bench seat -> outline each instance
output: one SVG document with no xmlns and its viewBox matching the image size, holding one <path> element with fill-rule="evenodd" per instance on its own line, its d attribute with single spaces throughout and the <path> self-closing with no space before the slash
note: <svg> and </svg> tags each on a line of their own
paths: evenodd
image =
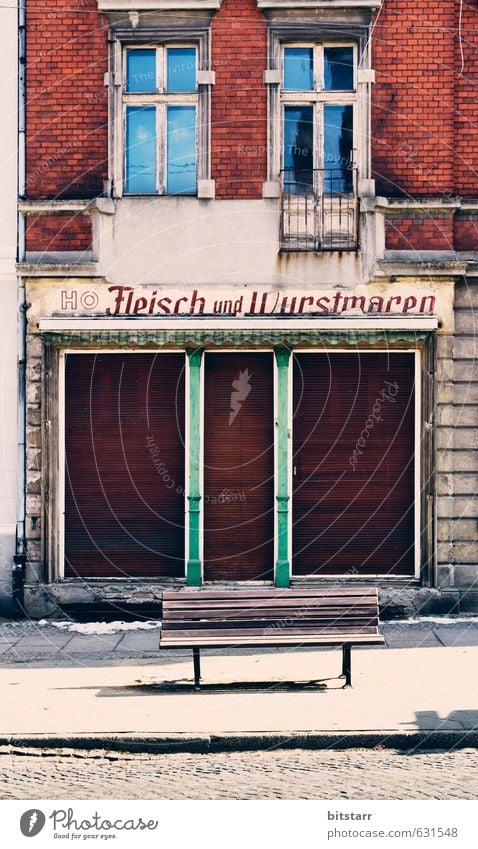
<svg viewBox="0 0 478 849">
<path fill-rule="evenodd" d="M 345 679 L 345 686 L 351 686 L 351 645 L 379 645 L 385 642 L 379 631 L 378 593 L 376 588 L 337 588 L 331 589 L 237 590 L 187 590 L 163 593 L 163 620 L 160 638 L 160 649 L 193 649 L 195 688 L 200 687 L 200 649 L 215 648 L 263 648 L 287 646 L 343 646 L 342 675 Z"/>
</svg>

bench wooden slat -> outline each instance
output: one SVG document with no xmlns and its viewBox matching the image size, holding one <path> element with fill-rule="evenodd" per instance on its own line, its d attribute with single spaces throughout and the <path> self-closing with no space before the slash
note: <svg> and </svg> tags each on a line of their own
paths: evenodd
<svg viewBox="0 0 478 849">
<path fill-rule="evenodd" d="M 346 612 L 341 610 L 330 610 L 322 615 L 318 615 L 311 612 L 307 614 L 302 614 L 298 611 L 293 610 L 289 613 L 278 614 L 268 610 L 257 611 L 254 615 L 246 611 L 232 611 L 219 614 L 209 614 L 205 611 L 200 614 L 193 611 L 184 611 L 184 615 L 180 616 L 174 615 L 163 619 L 163 627 L 170 623 L 186 621 L 195 622 L 224 622 L 233 624 L 238 621 L 253 622 L 257 620 L 282 621 L 291 619 L 305 622 L 325 620 L 330 621 L 346 621 L 367 618 L 378 618 L 375 610 L 368 608 L 366 609 Z"/>
<path fill-rule="evenodd" d="M 219 602 L 200 602 L 193 604 L 186 602 L 179 604 L 163 603 L 163 612 L 180 615 L 185 611 L 193 610 L 198 611 L 248 610 L 253 612 L 265 609 L 280 610 L 295 609 L 306 610 L 326 609 L 332 607 L 346 610 L 350 608 L 355 609 L 363 607 L 376 607 L 369 598 L 354 597 L 340 602 L 332 599 L 320 599 L 300 604 L 294 599 L 280 599 L 272 601 L 257 599 L 248 601 L 242 600 L 236 604 L 223 600 Z"/>
<path fill-rule="evenodd" d="M 312 626 L 322 623 L 326 625 L 337 625 L 351 627 L 355 624 L 362 623 L 378 626 L 377 614 L 373 612 L 361 615 L 357 614 L 351 615 L 329 615 L 321 617 L 313 616 L 304 617 L 299 615 L 283 617 L 260 616 L 243 618 L 242 616 L 228 617 L 209 617 L 199 618 L 188 615 L 179 619 L 167 619 L 163 621 L 163 628 L 177 629 L 188 622 L 188 628 L 219 627 L 250 627 L 257 623 L 261 623 L 261 627 L 278 627 L 287 625 L 304 626 Z"/>
<path fill-rule="evenodd" d="M 176 604 L 169 602 L 163 603 L 163 611 L 176 611 L 180 613 L 184 610 L 234 610 L 243 608 L 247 610 L 260 610 L 264 608 L 270 608 L 274 610 L 280 610 L 292 607 L 302 610 L 312 610 L 323 607 L 345 608 L 366 606 L 371 607 L 377 607 L 373 599 L 356 596 L 343 599 L 310 599 L 306 601 L 301 601 L 297 599 L 280 599 L 276 600 L 260 599 L 253 599 L 249 601 L 241 599 L 234 603 L 224 599 L 218 602 L 198 602 L 194 604 L 187 602 Z"/>
<path fill-rule="evenodd" d="M 187 631 L 188 633 L 197 635 L 206 634 L 214 635 L 228 633 L 247 636 L 258 630 L 271 636 L 289 633 L 319 633 L 328 632 L 347 633 L 351 634 L 364 632 L 377 633 L 377 623 L 364 620 L 348 626 L 343 623 L 315 623 L 308 625 L 294 623 L 281 626 L 277 626 L 259 622 L 245 628 L 239 623 L 231 627 L 228 623 L 225 628 L 223 623 L 213 628 L 205 622 L 202 628 L 196 628 L 193 624 L 183 623 L 181 628 L 167 629 L 163 632 L 163 636 L 169 638 Z"/>
<path fill-rule="evenodd" d="M 307 618 L 301 617 L 288 617 L 284 619 L 261 617 L 246 619 L 239 617 L 232 619 L 213 619 L 207 618 L 199 620 L 188 617 L 180 620 L 167 620 L 163 622 L 163 630 L 176 630 L 186 627 L 190 630 L 198 630 L 206 628 L 242 628 L 246 630 L 252 627 L 273 627 L 277 628 L 286 627 L 301 627 L 336 626 L 346 628 L 352 628 L 361 624 L 378 627 L 378 618 L 372 615 L 349 617 L 340 616 L 332 617 L 311 617 Z"/>
<path fill-rule="evenodd" d="M 172 632 L 167 632 L 166 642 L 179 638 L 194 638 L 200 639 L 203 637 L 223 637 L 227 635 L 241 637 L 258 636 L 268 636 L 272 644 L 276 636 L 296 636 L 316 634 L 338 634 L 349 633 L 338 627 L 318 627 L 308 627 L 300 628 L 288 627 L 280 629 L 275 629 L 271 632 L 271 628 L 251 628 L 246 631 L 240 628 L 214 629 L 210 629 L 206 628 L 199 631 L 187 628 Z M 357 625 L 350 633 L 355 634 L 376 634 L 375 626 Z"/>
<path fill-rule="evenodd" d="M 379 644 L 384 644 L 384 638 L 379 635 L 368 635 L 334 634 L 329 636 L 325 635 L 321 636 L 306 635 L 300 636 L 286 636 L 279 638 L 275 638 L 273 643 L 268 637 L 262 639 L 258 636 L 244 637 L 238 637 L 233 640 L 226 638 L 202 637 L 195 637 L 186 639 L 177 638 L 172 641 L 169 637 L 164 648 L 189 648 L 194 645 L 202 647 L 228 647 L 235 648 L 243 646 L 258 647 L 270 647 L 276 645 L 293 645 L 297 646 L 306 645 Z"/>
<path fill-rule="evenodd" d="M 256 590 L 204 591 L 200 589 L 196 590 L 186 590 L 166 592 L 162 594 L 163 602 L 183 602 L 190 598 L 193 604 L 194 597 L 199 602 L 225 599 L 229 601 L 236 599 L 260 599 L 266 596 L 270 599 L 307 598 L 324 598 L 331 597 L 338 598 L 358 596 L 370 598 L 378 598 L 378 592 L 376 588 L 358 587 L 348 587 L 336 589 L 312 589 Z"/>
</svg>

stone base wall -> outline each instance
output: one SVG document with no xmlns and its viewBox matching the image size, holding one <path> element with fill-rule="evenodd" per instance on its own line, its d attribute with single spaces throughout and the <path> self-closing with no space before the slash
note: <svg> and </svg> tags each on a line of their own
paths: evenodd
<svg viewBox="0 0 478 849">
<path fill-rule="evenodd" d="M 128 606 L 139 606 L 143 604 L 149 608 L 157 606 L 160 615 L 163 591 L 185 588 L 185 582 L 175 579 L 158 581 L 96 581 L 86 582 L 76 581 L 47 584 L 25 584 L 25 606 L 29 616 L 35 619 L 47 616 L 54 617 L 63 617 L 61 607 L 87 604 L 94 605 L 103 604 L 118 608 L 118 618 L 121 618 L 121 610 Z M 381 618 L 385 620 L 407 618 L 426 615 L 455 614 L 459 613 L 460 593 L 456 588 L 441 589 L 402 585 L 379 587 Z M 221 585 L 231 589 L 239 585 L 230 583 L 222 585 L 214 584 L 217 590 Z M 310 586 L 317 587 L 317 581 Z M 345 582 L 338 582 L 342 587 Z"/>
<path fill-rule="evenodd" d="M 445 335 L 438 339 L 436 414 L 437 532 L 437 580 L 439 588 L 459 591 L 461 612 L 478 611 L 478 375 L 476 342 L 478 299 L 478 281 L 470 279 L 455 286 L 455 336 Z"/>
<path fill-rule="evenodd" d="M 26 580 L 28 584 L 44 580 L 42 533 L 46 510 L 45 487 L 42 481 L 42 423 L 46 417 L 42 405 L 42 386 L 44 382 L 44 366 L 42 350 L 42 340 L 38 334 L 27 333 L 26 350 L 27 356 L 26 379 L 26 501 L 25 534 L 26 560 Z"/>
</svg>

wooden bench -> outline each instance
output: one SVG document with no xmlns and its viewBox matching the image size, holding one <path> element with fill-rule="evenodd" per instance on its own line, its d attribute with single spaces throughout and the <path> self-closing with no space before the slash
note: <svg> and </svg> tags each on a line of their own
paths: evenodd
<svg viewBox="0 0 478 849">
<path fill-rule="evenodd" d="M 193 649 L 195 689 L 200 688 L 200 650 L 208 648 L 256 648 L 288 646 L 343 646 L 342 676 L 345 680 L 345 687 L 351 686 L 351 645 L 377 645 L 385 642 L 378 632 L 379 616 L 377 588 L 350 588 L 322 589 L 227 590 L 219 589 L 215 591 L 193 590 L 163 593 L 163 621 L 160 636 L 160 649 Z"/>
</svg>

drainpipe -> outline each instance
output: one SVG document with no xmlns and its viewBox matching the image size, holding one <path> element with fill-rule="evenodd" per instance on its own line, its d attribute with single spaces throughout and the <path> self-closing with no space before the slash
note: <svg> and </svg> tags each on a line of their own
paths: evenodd
<svg viewBox="0 0 478 849">
<path fill-rule="evenodd" d="M 25 436 L 26 424 L 25 372 L 26 354 L 26 304 L 24 279 L 21 278 L 18 288 L 18 306 L 17 317 L 18 325 L 17 348 L 18 392 L 17 485 L 16 548 L 12 576 L 12 592 L 15 612 L 19 615 L 24 612 L 23 593 L 26 560 L 25 545 L 25 494 L 26 472 Z M 25 80 L 26 68 L 25 45 L 25 26 L 26 22 L 25 7 L 25 0 L 18 0 L 18 197 L 23 198 L 26 192 L 25 161 L 25 110 L 26 99 Z M 18 262 L 25 260 L 25 222 L 24 215 L 18 212 Z"/>
</svg>

